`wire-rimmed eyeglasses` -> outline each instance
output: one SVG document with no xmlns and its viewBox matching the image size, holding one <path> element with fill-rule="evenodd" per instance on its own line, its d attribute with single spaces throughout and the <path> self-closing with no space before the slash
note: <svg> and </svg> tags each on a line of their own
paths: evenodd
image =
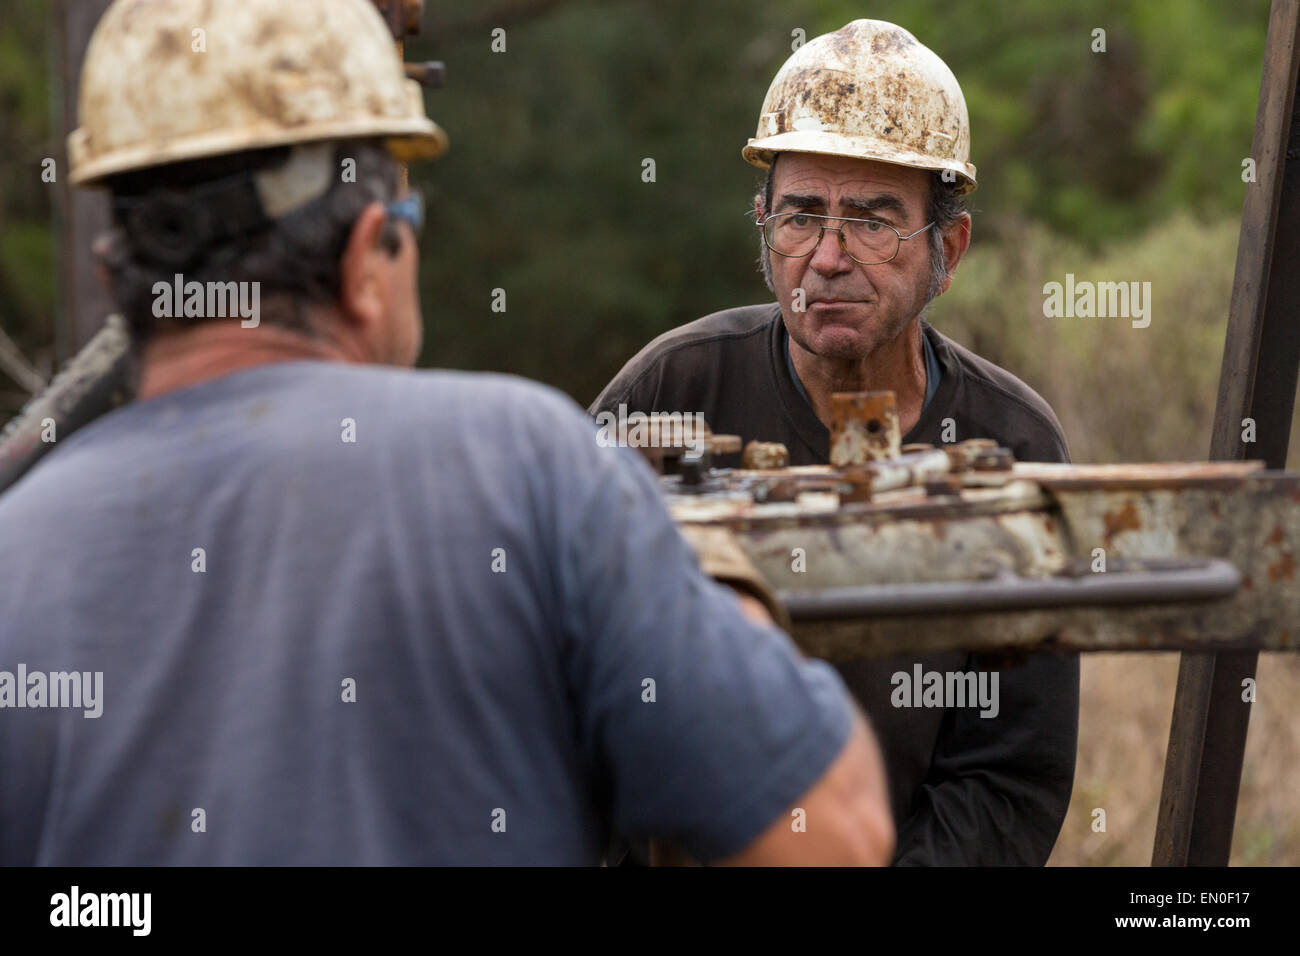
<svg viewBox="0 0 1300 956">
<path fill-rule="evenodd" d="M 885 263 L 895 258 L 903 241 L 910 239 L 931 228 L 935 223 L 931 222 L 905 237 L 895 228 L 879 220 L 823 216 L 795 211 L 768 216 L 758 224 L 767 247 L 779 255 L 792 258 L 801 258 L 812 254 L 819 245 L 827 228 L 837 232 L 840 246 L 849 257 L 859 264 L 869 265 Z M 831 222 L 840 222 L 840 226 L 827 225 Z"/>
</svg>

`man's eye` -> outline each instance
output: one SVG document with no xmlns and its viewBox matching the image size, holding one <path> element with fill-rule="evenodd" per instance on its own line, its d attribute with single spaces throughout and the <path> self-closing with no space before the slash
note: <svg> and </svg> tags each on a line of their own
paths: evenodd
<svg viewBox="0 0 1300 956">
<path fill-rule="evenodd" d="M 811 218 L 807 215 L 801 213 L 797 213 L 792 215 L 790 222 L 794 226 L 802 228 L 809 226 L 811 223 Z"/>
<path fill-rule="evenodd" d="M 863 223 L 863 228 L 870 233 L 876 233 L 885 228 L 885 224 L 878 220 L 865 220 Z"/>
</svg>

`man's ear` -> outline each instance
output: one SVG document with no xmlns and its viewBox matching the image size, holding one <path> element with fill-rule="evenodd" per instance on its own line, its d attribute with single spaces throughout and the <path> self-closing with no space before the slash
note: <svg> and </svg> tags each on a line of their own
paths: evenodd
<svg viewBox="0 0 1300 956">
<path fill-rule="evenodd" d="M 957 220 L 943 231 L 942 242 L 944 251 L 947 275 L 941 291 L 946 292 L 950 285 L 958 264 L 964 255 L 970 243 L 972 223 L 970 214 L 963 212 Z"/>
<path fill-rule="evenodd" d="M 756 221 L 760 221 L 763 217 L 763 197 L 762 193 L 756 193 L 754 199 L 754 205 Z"/>
<path fill-rule="evenodd" d="M 354 224 L 340 262 L 340 309 L 347 320 L 364 324 L 371 324 L 382 320 L 386 307 L 383 298 L 378 268 L 381 262 L 391 259 L 380 239 L 388 216 L 381 202 L 372 202 L 362 212 Z"/>
</svg>

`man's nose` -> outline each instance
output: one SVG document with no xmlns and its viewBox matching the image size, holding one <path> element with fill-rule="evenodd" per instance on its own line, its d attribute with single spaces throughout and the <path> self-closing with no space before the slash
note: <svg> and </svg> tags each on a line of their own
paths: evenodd
<svg viewBox="0 0 1300 956">
<path fill-rule="evenodd" d="M 837 229 L 825 228 L 811 257 L 810 266 L 821 276 L 832 276 L 852 270 L 854 262 L 844 249 L 841 239 L 842 233 Z"/>
</svg>

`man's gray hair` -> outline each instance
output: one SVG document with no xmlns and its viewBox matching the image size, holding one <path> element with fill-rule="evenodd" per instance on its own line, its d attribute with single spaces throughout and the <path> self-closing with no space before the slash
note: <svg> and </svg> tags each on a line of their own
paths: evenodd
<svg viewBox="0 0 1300 956">
<path fill-rule="evenodd" d="M 949 277 L 943 243 L 943 230 L 958 221 L 966 210 L 963 196 L 956 191 L 957 183 L 945 181 L 940 173 L 931 174 L 931 187 L 926 210 L 926 222 L 934 222 L 927 235 L 930 258 L 930 276 L 926 298 L 927 304 L 942 293 L 944 283 Z M 771 253 L 760 235 L 759 267 L 769 291 L 775 292 L 772 278 Z M 772 208 L 774 184 L 774 172 L 778 153 L 768 170 L 762 193 L 764 216 Z"/>
</svg>

